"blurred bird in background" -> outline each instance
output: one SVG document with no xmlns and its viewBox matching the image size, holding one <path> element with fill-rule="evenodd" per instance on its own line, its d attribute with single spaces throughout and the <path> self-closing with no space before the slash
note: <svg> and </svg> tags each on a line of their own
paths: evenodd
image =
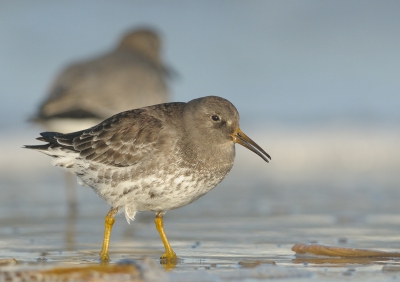
<svg viewBox="0 0 400 282">
<path fill-rule="evenodd" d="M 37 114 L 32 120 L 38 123 L 44 125 L 47 130 L 55 130 L 66 132 L 77 131 L 92 126 L 117 113 L 123 111 L 155 104 L 164 103 L 170 101 L 166 83 L 166 79 L 171 73 L 161 60 L 161 40 L 155 31 L 148 29 L 136 29 L 125 34 L 114 50 L 99 57 L 86 61 L 73 64 L 69 66 L 60 73 L 51 87 L 48 95 L 41 105 Z"/>
<path fill-rule="evenodd" d="M 32 121 L 43 126 L 46 130 L 62 132 L 75 132 L 93 126 L 105 119 L 119 112 L 156 104 L 169 102 L 170 98 L 166 82 L 173 72 L 165 66 L 161 57 L 162 42 L 158 34 L 149 28 L 132 29 L 124 35 L 114 50 L 103 55 L 86 61 L 74 63 L 64 69 L 56 78 L 47 96 L 41 104 L 37 113 L 32 119 Z M 74 224 L 77 213 L 77 200 L 75 179 L 72 174 L 66 172 L 66 189 L 68 208 L 68 218 L 70 222 L 66 237 L 68 250 L 73 248 L 73 242 Z"/>
</svg>

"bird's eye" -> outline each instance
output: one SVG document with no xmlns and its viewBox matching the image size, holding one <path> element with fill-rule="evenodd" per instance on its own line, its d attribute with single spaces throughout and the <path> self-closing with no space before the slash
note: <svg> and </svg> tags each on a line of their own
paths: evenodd
<svg viewBox="0 0 400 282">
<path fill-rule="evenodd" d="M 211 118 L 213 121 L 219 121 L 220 119 L 221 118 L 217 115 L 212 115 Z"/>
</svg>

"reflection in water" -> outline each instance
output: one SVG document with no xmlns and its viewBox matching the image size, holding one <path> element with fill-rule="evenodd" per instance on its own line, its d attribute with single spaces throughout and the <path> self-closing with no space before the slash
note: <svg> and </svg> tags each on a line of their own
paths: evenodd
<svg viewBox="0 0 400 282">
<path fill-rule="evenodd" d="M 67 251 L 71 251 L 76 250 L 76 228 L 78 213 L 78 201 L 77 196 L 76 177 L 72 173 L 66 172 L 64 173 L 65 177 L 67 205 L 66 227 L 65 232 L 65 247 Z"/>
<path fill-rule="evenodd" d="M 183 260 L 178 258 L 174 259 L 172 259 L 160 258 L 160 263 L 164 268 L 166 271 L 170 271 L 174 269 L 179 263 L 183 263 Z"/>
<path fill-rule="evenodd" d="M 66 188 L 66 196 L 68 207 L 68 208 L 72 210 L 76 210 L 78 202 L 77 193 L 77 180 L 75 175 L 69 172 L 65 172 L 64 175 L 65 182 Z"/>
<path fill-rule="evenodd" d="M 15 265 L 17 264 L 17 260 L 14 258 L 10 258 L 12 259 L 0 259 L 0 267 L 7 266 Z"/>
<path fill-rule="evenodd" d="M 298 257 L 291 261 L 295 264 L 305 264 L 305 263 L 309 264 L 324 265 L 324 266 L 328 265 L 331 267 L 345 267 L 349 264 L 366 265 L 371 265 L 380 264 L 384 265 L 387 264 L 385 261 L 392 263 L 393 259 L 389 258 L 365 257 L 345 257 L 347 258 L 337 257 L 333 258 L 329 257 L 315 258 L 317 257 Z"/>
<path fill-rule="evenodd" d="M 383 267 L 382 270 L 384 272 L 400 272 L 400 266 L 398 265 L 387 265 Z"/>
<path fill-rule="evenodd" d="M 243 260 L 238 262 L 238 263 L 241 267 L 246 268 L 253 268 L 255 267 L 263 264 L 276 265 L 276 262 L 272 260 L 256 260 L 247 259 Z"/>
<path fill-rule="evenodd" d="M 291 249 L 298 254 L 310 254 L 319 256 L 338 257 L 353 257 L 357 258 L 368 257 L 392 258 L 400 257 L 400 253 L 396 252 L 389 252 L 376 250 L 349 248 L 333 246 L 329 246 L 318 244 L 296 244 Z"/>
<path fill-rule="evenodd" d="M 22 266 L 14 268 L 9 268 L 0 272 L 0 280 L 3 281 L 99 281 L 97 282 L 106 281 L 167 281 L 166 273 L 159 268 L 152 260 L 146 258 L 139 261 L 125 261 L 119 264 L 95 264 L 72 266 L 58 266 L 48 269 L 38 266 L 35 268 L 31 267 L 28 269 Z"/>
</svg>

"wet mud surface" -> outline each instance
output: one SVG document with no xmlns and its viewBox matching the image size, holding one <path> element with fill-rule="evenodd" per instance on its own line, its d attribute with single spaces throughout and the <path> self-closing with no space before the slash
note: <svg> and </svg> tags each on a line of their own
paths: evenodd
<svg viewBox="0 0 400 282">
<path fill-rule="evenodd" d="M 302 277 L 318 280 L 334 280 L 344 277 L 349 277 L 353 280 L 383 280 L 397 278 L 400 273 L 400 267 L 398 255 L 400 251 L 399 236 L 400 216 L 388 214 L 355 216 L 350 222 L 342 222 L 337 216 L 318 214 L 296 214 L 257 216 L 229 216 L 221 214 L 217 216 L 208 216 L 202 212 L 198 215 L 191 211 L 186 217 L 184 212 L 174 211 L 165 216 L 165 228 L 171 243 L 181 260 L 175 265 L 160 264 L 158 258 L 163 252 L 163 247 L 154 226 L 151 214 L 144 214 L 129 226 L 123 216 L 119 216 L 111 238 L 110 253 L 111 261 L 109 266 L 120 267 L 120 272 L 133 281 L 147 277 L 131 271 L 137 266 L 142 271 L 143 265 L 161 281 L 193 279 L 203 279 L 194 281 L 222 281 L 254 279 L 298 279 Z M 103 224 L 103 217 L 91 215 L 91 210 L 81 208 L 72 218 L 55 216 L 16 217 L 1 220 L 0 232 L 2 237 L 1 252 L 3 261 L 0 265 L 0 272 L 15 271 L 37 271 L 51 274 L 53 278 L 67 277 L 87 281 L 91 279 L 86 272 L 78 272 L 70 270 L 57 271 L 66 267 L 85 267 L 101 278 L 107 279 L 112 275 L 118 281 L 118 270 L 111 268 L 101 271 L 98 253 L 101 247 Z M 303 245 L 307 252 L 296 253 L 291 249 L 296 243 L 313 245 Z M 343 256 L 349 248 L 359 248 L 348 252 L 364 251 L 363 255 Z M 397 256 L 386 253 L 381 256 L 364 252 L 369 250 L 373 251 L 396 252 Z M 95 205 L 100 210 L 106 211 L 107 207 L 100 202 Z M 321 251 L 325 246 L 331 246 L 330 253 Z M 331 248 L 339 248 L 336 253 Z"/>
<path fill-rule="evenodd" d="M 400 192 L 397 160 L 387 167 L 374 165 L 370 170 L 354 169 L 350 170 L 328 161 L 321 167 L 313 146 L 307 157 L 316 162 L 290 167 L 298 158 L 284 159 L 277 146 L 270 151 L 274 161 L 267 166 L 239 150 L 234 169 L 221 184 L 201 199 L 185 207 L 167 213 L 164 218 L 165 231 L 174 250 L 181 260 L 174 264 L 160 264 L 159 258 L 164 249 L 155 227 L 153 213 L 139 213 L 135 221 L 129 225 L 122 214 L 117 216 L 111 236 L 109 254 L 112 262 L 106 267 L 100 266 L 99 255 L 103 238 L 104 218 L 110 208 L 88 188 L 73 184 L 72 192 L 66 193 L 65 176 L 61 170 L 51 166 L 48 157 L 33 153 L 28 156 L 16 149 L 4 150 L 0 183 L 0 281 L 262 281 L 266 280 L 315 281 L 383 281 L 400 279 L 400 208 Z M 77 198 L 76 207 L 68 204 L 69 199 Z M 297 244 L 303 248 L 297 253 L 291 249 Z M 390 146 L 394 160 L 398 152 Z M 281 144 L 277 136 L 272 144 Z M 377 255 L 372 251 L 385 252 Z M 5 144 L 14 144 L 9 139 Z"/>
</svg>

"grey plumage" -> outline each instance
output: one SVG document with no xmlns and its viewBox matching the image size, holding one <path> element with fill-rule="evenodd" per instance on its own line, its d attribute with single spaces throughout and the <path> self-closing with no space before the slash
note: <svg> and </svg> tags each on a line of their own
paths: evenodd
<svg viewBox="0 0 400 282">
<path fill-rule="evenodd" d="M 54 164 L 66 168 L 77 175 L 83 184 L 92 188 L 112 206 L 112 216 L 118 211 L 124 210 L 128 220 L 134 218 L 136 211 L 155 211 L 159 219 L 167 211 L 189 204 L 205 194 L 223 180 L 232 167 L 235 155 L 235 143 L 239 143 L 257 154 L 268 162 L 270 156 L 239 129 L 239 115 L 236 109 L 228 100 L 213 96 L 208 96 L 185 103 L 166 103 L 123 112 L 109 118 L 97 125 L 86 130 L 65 134 L 53 132 L 41 133 L 39 140 L 49 142 L 45 145 L 32 145 L 25 148 L 36 149 L 55 158 Z"/>
<path fill-rule="evenodd" d="M 51 121 L 55 120 L 66 119 L 86 120 L 93 119 L 93 125 L 108 117 L 121 111 L 167 102 L 169 98 L 166 82 L 169 72 L 161 58 L 161 41 L 156 32 L 148 29 L 137 29 L 127 33 L 120 41 L 118 45 L 113 51 L 87 61 L 72 64 L 62 71 L 55 80 L 46 98 L 42 103 L 34 120 L 40 123 L 44 123 L 49 129 L 54 130 Z"/>
</svg>

